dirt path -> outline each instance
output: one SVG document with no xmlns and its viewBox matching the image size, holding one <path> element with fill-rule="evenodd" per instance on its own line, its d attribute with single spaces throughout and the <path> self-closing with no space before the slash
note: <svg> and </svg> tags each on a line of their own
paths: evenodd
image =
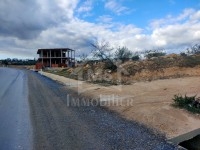
<svg viewBox="0 0 200 150">
<path fill-rule="evenodd" d="M 111 86 L 107 87 L 80 81 L 70 79 L 56 75 L 48 73 L 43 72 L 44 75 L 60 82 L 61 82 L 65 85 L 66 89 L 70 89 L 76 91 L 83 96 L 87 96 L 98 99 L 104 99 L 108 101 L 115 102 L 115 104 L 107 107 L 110 109 L 118 113 L 125 118 L 129 120 L 136 121 L 158 130 L 164 133 L 168 138 L 172 138 L 177 136 L 191 131 L 200 128 L 200 116 L 191 114 L 184 110 L 177 109 L 171 106 L 173 102 L 172 98 L 176 94 L 188 95 L 193 96 L 195 95 L 200 96 L 200 77 L 189 77 L 173 79 L 158 80 L 149 82 L 138 82 L 131 85 Z"/>
<path fill-rule="evenodd" d="M 131 121 L 127 121 L 120 117 L 116 114 L 108 111 L 98 106 L 82 106 L 76 107 L 72 106 L 68 106 L 69 102 L 73 99 L 68 99 L 66 95 L 70 94 L 66 92 L 65 86 L 59 84 L 54 81 L 47 78 L 31 71 L 27 71 L 28 76 L 29 94 L 29 99 L 31 110 L 32 122 L 34 129 L 34 149 L 55 149 L 64 149 L 126 149 L 161 149 L 165 150 L 175 149 L 172 145 L 168 144 L 163 136 L 155 133 L 143 126 Z"/>
</svg>

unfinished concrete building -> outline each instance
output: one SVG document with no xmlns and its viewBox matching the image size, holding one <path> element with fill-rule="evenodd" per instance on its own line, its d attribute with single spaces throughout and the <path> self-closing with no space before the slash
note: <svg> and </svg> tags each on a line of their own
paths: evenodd
<svg viewBox="0 0 200 150">
<path fill-rule="evenodd" d="M 36 67 L 37 69 L 41 69 L 43 67 L 73 67 L 75 64 L 75 50 L 74 50 L 67 48 L 50 48 L 46 49 L 38 49 L 37 54 L 39 54 L 38 62 Z"/>
</svg>

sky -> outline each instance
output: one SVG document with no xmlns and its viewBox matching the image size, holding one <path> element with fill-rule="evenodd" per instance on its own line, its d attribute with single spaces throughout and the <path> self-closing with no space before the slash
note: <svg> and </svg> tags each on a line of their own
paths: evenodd
<svg viewBox="0 0 200 150">
<path fill-rule="evenodd" d="M 18 58 L 22 59 L 38 57 L 36 53 L 38 48 L 70 48 L 76 50 L 76 56 L 84 54 L 91 54 L 91 48 L 90 43 L 95 40 L 100 41 L 105 41 L 109 42 L 111 46 L 115 48 L 124 46 L 133 52 L 154 49 L 164 49 L 170 53 L 178 53 L 195 44 L 200 44 L 200 0 L 0 0 L 0 59 L 11 58 Z"/>
</svg>

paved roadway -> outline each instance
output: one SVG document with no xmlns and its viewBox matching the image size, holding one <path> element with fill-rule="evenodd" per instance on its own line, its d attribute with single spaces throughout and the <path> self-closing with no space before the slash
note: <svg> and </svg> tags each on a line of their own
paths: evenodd
<svg viewBox="0 0 200 150">
<path fill-rule="evenodd" d="M 6 68 L 0 68 L 0 150 L 12 150 L 31 149 L 32 147 L 32 129 L 30 121 L 28 98 L 27 77 L 24 73 L 24 72 L 19 70 Z"/>
<path fill-rule="evenodd" d="M 135 122 L 127 121 L 116 114 L 98 106 L 82 106 L 78 107 L 70 106 L 70 102 L 73 98 L 78 99 L 77 95 L 70 93 L 71 99 L 67 98 L 69 91 L 67 92 L 64 86 L 37 73 L 30 71 L 5 68 L 0 68 L 0 150 L 20 150 L 22 149 L 27 150 L 31 149 L 40 150 L 63 150 L 96 149 L 100 150 L 113 149 L 129 149 L 146 150 L 150 149 L 161 150 L 171 150 L 178 149 L 166 142 L 164 135 L 156 134 L 146 127 Z"/>
</svg>

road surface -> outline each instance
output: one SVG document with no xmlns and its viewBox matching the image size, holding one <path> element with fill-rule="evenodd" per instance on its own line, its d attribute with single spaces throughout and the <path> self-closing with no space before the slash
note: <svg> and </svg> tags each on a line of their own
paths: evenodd
<svg viewBox="0 0 200 150">
<path fill-rule="evenodd" d="M 24 72 L 19 70 L 6 68 L 0 68 L 0 149 L 3 150 L 11 150 L 32 149 L 32 128 L 30 120 L 29 108 L 28 97 L 28 92 L 27 77 L 24 73 Z"/>
<path fill-rule="evenodd" d="M 37 73 L 30 71 L 23 71 L 12 69 L 8 69 L 0 68 L 0 83 L 1 87 L 0 96 L 0 143 L 0 149 L 23 149 L 48 150 L 87 149 L 96 149 L 100 150 L 111 149 L 142 149 L 169 150 L 178 149 L 166 142 L 165 138 L 161 134 L 156 134 L 149 129 L 135 122 L 127 121 L 116 114 L 98 106 L 82 106 L 76 107 L 69 105 L 73 98 L 77 99 L 76 95 L 70 94 L 66 90 L 64 86 Z"/>
</svg>

